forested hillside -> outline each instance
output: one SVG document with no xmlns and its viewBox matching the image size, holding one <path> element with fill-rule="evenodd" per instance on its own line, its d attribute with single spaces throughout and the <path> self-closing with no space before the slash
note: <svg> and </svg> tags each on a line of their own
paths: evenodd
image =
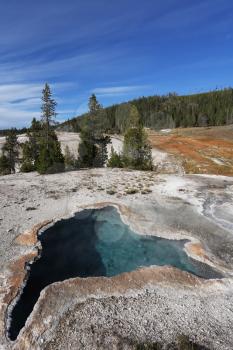
<svg viewBox="0 0 233 350">
<path fill-rule="evenodd" d="M 100 118 L 105 126 L 106 131 L 116 133 L 124 132 L 127 127 L 127 121 L 131 112 L 130 105 L 134 105 L 138 110 L 142 124 L 146 127 L 157 129 L 183 127 L 208 126 L 213 126 L 224 125 L 233 123 L 233 89 L 229 88 L 222 90 L 217 90 L 209 92 L 192 95 L 180 96 L 176 94 L 171 94 L 164 96 L 156 96 L 144 97 L 121 104 L 105 108 L 101 112 Z M 63 123 L 61 127 L 67 130 L 79 131 L 84 120 L 88 118 L 88 114 L 86 114 Z"/>
</svg>

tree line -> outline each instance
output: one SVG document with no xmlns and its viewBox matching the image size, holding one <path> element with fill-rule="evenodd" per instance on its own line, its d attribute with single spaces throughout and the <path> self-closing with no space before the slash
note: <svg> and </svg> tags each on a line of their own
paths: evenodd
<svg viewBox="0 0 233 350">
<path fill-rule="evenodd" d="M 22 153 L 22 159 L 20 159 L 20 170 L 23 172 L 37 171 L 42 174 L 56 172 L 64 170 L 64 158 L 61 151 L 61 146 L 54 129 L 53 126 L 55 122 L 56 113 L 55 109 L 56 107 L 56 103 L 52 96 L 50 88 L 48 84 L 46 84 L 42 92 L 41 120 L 39 121 L 33 118 L 31 126 L 26 132 L 28 140 L 21 144 L 19 144 L 17 134 L 17 129 L 12 129 L 7 133 L 6 140 L 2 150 L 2 154 L 0 158 L 0 173 L 7 174 L 15 173 L 17 164 L 19 164 L 19 154 Z"/>
<path fill-rule="evenodd" d="M 42 94 L 41 119 L 37 121 L 34 117 L 29 128 L 26 133 L 28 140 L 19 145 L 17 134 L 17 129 L 12 129 L 8 131 L 0 160 L 0 175 L 15 173 L 18 164 L 21 172 L 26 172 L 37 171 L 41 174 L 46 174 L 60 172 L 67 170 L 95 167 L 102 167 L 106 165 L 110 167 L 127 167 L 138 169 L 151 170 L 153 166 L 151 154 L 151 148 L 148 142 L 147 135 L 141 122 L 139 113 L 136 107 L 128 104 L 129 119 L 124 127 L 125 131 L 124 145 L 122 154 L 117 154 L 112 147 L 110 159 L 108 160 L 107 146 L 111 143 L 111 137 L 105 132 L 108 127 L 105 110 L 100 104 L 94 94 L 89 98 L 89 111 L 86 117 L 82 119 L 79 128 L 81 142 L 79 143 L 77 156 L 71 153 L 67 145 L 65 149 L 64 156 L 54 127 L 56 115 L 56 102 L 53 98 L 51 90 L 48 84 L 45 84 Z"/>
<path fill-rule="evenodd" d="M 160 129 L 184 127 L 191 127 L 212 126 L 227 125 L 233 123 L 233 88 L 227 88 L 222 90 L 216 90 L 205 93 L 184 96 L 180 96 L 175 93 L 171 93 L 164 96 L 158 96 L 142 97 L 129 102 L 111 106 L 102 110 L 102 117 L 105 121 L 105 132 L 112 133 L 124 133 L 127 129 L 132 105 L 136 107 L 140 116 L 140 121 L 144 127 L 155 129 Z M 88 118 L 88 113 L 79 117 L 68 120 L 59 127 L 69 131 L 75 131 L 79 132 L 82 127 L 82 123 Z"/>
<path fill-rule="evenodd" d="M 17 135 L 24 134 L 27 132 L 28 128 L 24 127 L 25 128 L 15 128 Z M 11 129 L 1 129 L 0 132 L 0 137 L 2 137 L 7 136 Z"/>
</svg>

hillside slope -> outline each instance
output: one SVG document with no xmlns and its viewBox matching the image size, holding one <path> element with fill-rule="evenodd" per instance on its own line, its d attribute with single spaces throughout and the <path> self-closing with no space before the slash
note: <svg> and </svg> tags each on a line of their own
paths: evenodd
<svg viewBox="0 0 233 350">
<path fill-rule="evenodd" d="M 165 128 L 213 126 L 228 125 L 233 123 L 233 89 L 229 88 L 230 89 L 218 90 L 197 94 L 181 96 L 174 94 L 169 94 L 165 96 L 152 96 L 140 98 L 105 108 L 101 112 L 101 118 L 107 131 L 114 133 L 120 132 L 125 122 L 129 116 L 129 112 L 128 103 L 136 106 L 143 124 L 146 127 L 158 130 Z M 59 126 L 59 129 L 69 131 L 79 131 L 83 122 L 89 114 L 85 114 L 67 121 Z"/>
</svg>

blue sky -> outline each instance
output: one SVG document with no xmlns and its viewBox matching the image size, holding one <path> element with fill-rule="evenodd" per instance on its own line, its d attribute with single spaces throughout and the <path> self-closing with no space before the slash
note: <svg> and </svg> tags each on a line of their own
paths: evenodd
<svg viewBox="0 0 233 350">
<path fill-rule="evenodd" d="M 105 106 L 131 99 L 135 97 L 166 93 L 175 91 L 180 94 L 204 91 L 218 87 L 233 86 L 233 0 L 104 0 L 42 0 L 38 1 L 26 0 L 0 0 L 0 128 L 28 126 L 32 117 L 40 117 L 40 100 L 42 88 L 45 82 L 50 83 L 58 104 L 58 120 L 62 121 L 85 112 L 90 94 L 95 93 L 100 102 Z"/>
</svg>

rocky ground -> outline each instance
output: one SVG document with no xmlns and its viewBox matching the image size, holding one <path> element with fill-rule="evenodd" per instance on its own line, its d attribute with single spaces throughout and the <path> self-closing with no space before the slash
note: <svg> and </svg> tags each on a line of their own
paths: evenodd
<svg viewBox="0 0 233 350">
<path fill-rule="evenodd" d="M 35 173 L 27 174 L 18 174 L 0 177 L 0 272 L 0 349 L 134 349 L 136 343 L 161 341 L 165 344 L 174 340 L 178 334 L 184 334 L 210 349 L 219 349 L 230 350 L 233 346 L 233 177 L 190 175 L 159 175 L 154 172 L 143 172 L 114 169 L 91 169 L 52 175 L 41 176 Z M 191 242 L 186 248 L 187 253 L 193 257 L 214 267 L 226 277 L 219 280 L 203 280 L 170 267 L 143 269 L 111 278 L 102 278 L 74 279 L 49 286 L 44 290 L 25 326 L 20 333 L 17 341 L 13 343 L 8 340 L 6 329 L 9 318 L 10 305 L 19 291 L 25 276 L 24 263 L 36 257 L 37 231 L 42 225 L 34 226 L 68 216 L 87 207 L 98 207 L 110 204 L 115 205 L 121 214 L 123 220 L 136 231 L 142 234 L 151 234 L 175 239 L 188 238 Z"/>
<path fill-rule="evenodd" d="M 194 341 L 211 349 L 220 349 L 229 350 L 233 348 L 233 177 L 201 175 L 184 175 L 185 172 L 225 174 L 231 173 L 232 133 L 231 127 L 165 130 L 159 133 L 149 132 L 153 148 L 152 152 L 155 168 L 154 172 L 143 172 L 118 169 L 98 169 L 74 171 L 61 174 L 42 176 L 35 173 L 0 176 L 0 349 L 135 349 L 136 344 L 159 342 L 166 344 L 174 342 L 178 335 L 184 334 Z M 10 342 L 7 335 L 7 330 L 11 308 L 22 286 L 26 276 L 25 264 L 35 258 L 38 253 L 37 234 L 42 227 L 69 216 L 86 207 L 101 207 L 107 205 L 115 205 L 119 211 L 123 221 L 140 234 L 150 234 L 172 239 L 187 238 L 191 242 L 185 245 L 186 252 L 192 257 L 215 268 L 224 278 L 217 280 L 204 280 L 170 267 L 154 267 L 146 268 L 111 278 L 93 278 L 81 279 L 77 278 L 48 286 L 42 293 L 30 317 L 15 342 Z M 67 144 L 72 152 L 76 156 L 80 137 L 76 133 L 57 132 L 63 152 Z M 122 137 L 114 135 L 108 149 L 109 154 L 112 146 L 119 153 L 122 149 Z M 18 140 L 23 143 L 26 139 L 23 134 Z M 0 149 L 5 139 L 0 138 Z"/>
</svg>

